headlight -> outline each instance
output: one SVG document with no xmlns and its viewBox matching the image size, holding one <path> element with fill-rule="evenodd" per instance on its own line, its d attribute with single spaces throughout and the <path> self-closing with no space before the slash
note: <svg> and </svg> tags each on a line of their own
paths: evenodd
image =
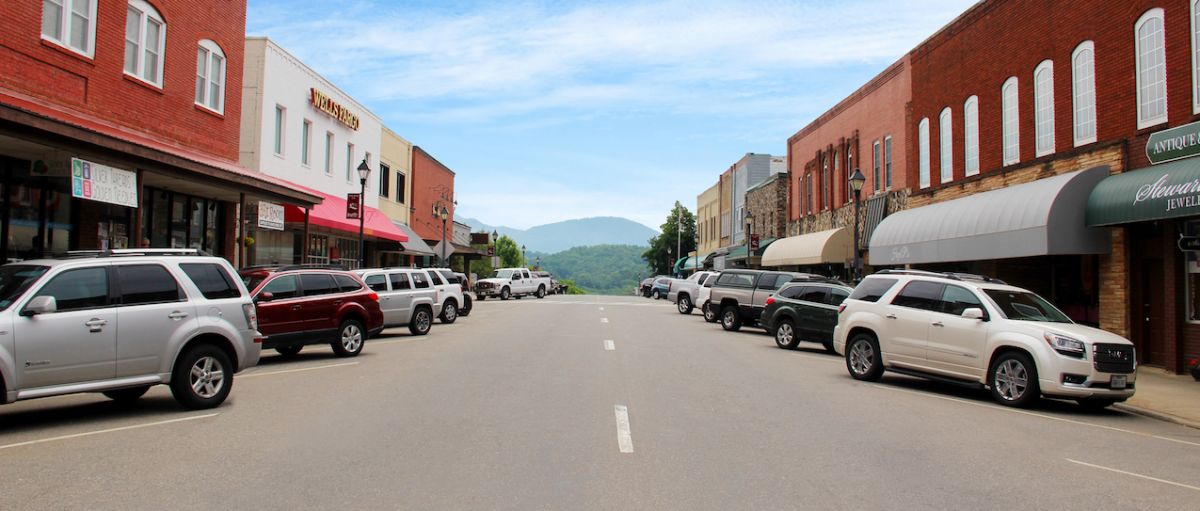
<svg viewBox="0 0 1200 511">
<path fill-rule="evenodd" d="M 1077 358 L 1085 358 L 1086 350 L 1085 343 L 1079 340 L 1050 332 L 1046 332 L 1043 337 L 1049 345 L 1057 352 L 1064 355 Z"/>
</svg>

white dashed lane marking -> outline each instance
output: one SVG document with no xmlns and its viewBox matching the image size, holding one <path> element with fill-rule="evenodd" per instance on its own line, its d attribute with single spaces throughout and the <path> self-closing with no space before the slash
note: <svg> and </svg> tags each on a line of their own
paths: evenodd
<svg viewBox="0 0 1200 511">
<path fill-rule="evenodd" d="M 609 319 L 607 318 L 601 318 L 600 321 L 602 323 L 609 323 Z"/>
<path fill-rule="evenodd" d="M 616 350 L 615 349 L 615 344 L 613 340 L 604 340 L 605 350 L 612 351 Z"/>
<path fill-rule="evenodd" d="M 619 451 L 622 453 L 633 453 L 633 448 L 631 431 L 627 407 L 624 405 L 615 405 L 615 411 Z"/>
</svg>

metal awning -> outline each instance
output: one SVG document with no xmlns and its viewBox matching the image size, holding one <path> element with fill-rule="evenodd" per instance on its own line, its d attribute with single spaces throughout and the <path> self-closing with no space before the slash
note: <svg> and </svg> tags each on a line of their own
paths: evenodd
<svg viewBox="0 0 1200 511">
<path fill-rule="evenodd" d="M 732 247 L 727 255 L 727 260 L 732 261 L 746 259 L 748 250 L 746 245 L 744 244 L 736 247 Z M 760 240 L 759 248 L 755 250 L 753 256 L 756 257 L 761 257 L 767 248 L 777 240 L 777 238 L 768 238 Z"/>
<path fill-rule="evenodd" d="M 1050 255 L 1081 254 L 1101 254 L 1110 252 L 1110 239 L 1107 229 L 1089 228 L 1084 221 L 1088 196 L 1099 182 L 1108 176 L 1108 167 L 1098 167 L 1038 180 L 900 212 L 887 217 L 879 224 L 870 240 L 869 262 L 873 265 L 893 265 L 998 259 Z"/>
<path fill-rule="evenodd" d="M 768 267 L 810 265 L 835 263 L 840 265 L 852 256 L 853 237 L 851 232 L 844 228 L 830 230 L 783 238 L 770 245 L 763 255 L 761 265 Z"/>
<path fill-rule="evenodd" d="M 888 196 L 884 194 L 866 200 L 864 206 L 865 214 L 860 232 L 859 245 L 859 249 L 866 249 L 869 241 L 874 231 L 882 220 L 886 215 L 887 203 Z"/>
<path fill-rule="evenodd" d="M 1200 158 L 1192 158 L 1109 176 L 1094 187 L 1087 201 L 1086 222 L 1088 226 L 1104 226 L 1200 215 Z"/>
<path fill-rule="evenodd" d="M 402 242 L 402 253 L 423 256 L 431 256 L 436 254 L 408 225 L 398 221 L 391 221 L 395 226 L 403 231 L 407 236 L 409 240 Z"/>
</svg>

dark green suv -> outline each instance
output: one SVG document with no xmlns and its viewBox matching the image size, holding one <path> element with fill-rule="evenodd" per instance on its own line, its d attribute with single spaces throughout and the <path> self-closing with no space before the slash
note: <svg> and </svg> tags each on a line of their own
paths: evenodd
<svg viewBox="0 0 1200 511">
<path fill-rule="evenodd" d="M 838 307 L 851 293 L 853 289 L 839 283 L 827 282 L 794 282 L 785 285 L 766 301 L 766 306 L 762 315 L 761 323 L 774 338 L 777 345 L 785 349 L 795 349 L 801 341 L 820 343 L 833 354 L 833 333 L 838 321 Z"/>
</svg>

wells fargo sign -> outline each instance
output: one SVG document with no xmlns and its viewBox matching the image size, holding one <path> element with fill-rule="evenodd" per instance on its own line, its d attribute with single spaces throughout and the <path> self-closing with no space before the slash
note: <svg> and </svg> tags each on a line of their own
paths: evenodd
<svg viewBox="0 0 1200 511">
<path fill-rule="evenodd" d="M 346 108 L 315 88 L 310 88 L 310 100 L 314 107 L 333 117 L 346 126 L 354 130 L 358 130 L 360 122 L 359 117 Z"/>
</svg>

